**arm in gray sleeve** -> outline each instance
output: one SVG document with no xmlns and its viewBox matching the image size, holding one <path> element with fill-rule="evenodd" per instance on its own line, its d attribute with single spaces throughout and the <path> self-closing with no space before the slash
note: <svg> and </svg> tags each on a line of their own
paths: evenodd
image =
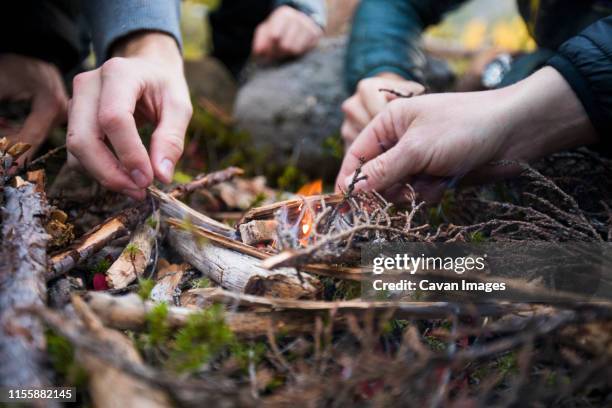
<svg viewBox="0 0 612 408">
<path fill-rule="evenodd" d="M 109 58 L 112 45 L 119 39 L 137 31 L 148 30 L 166 33 L 174 37 L 180 47 L 182 46 L 180 30 L 180 0 L 83 0 L 83 12 L 91 28 L 91 34 L 95 53 L 99 64 Z"/>
<path fill-rule="evenodd" d="M 283 5 L 287 5 L 303 12 L 313 19 L 317 24 L 323 28 L 325 28 L 327 21 L 326 5 L 324 0 L 275 0 L 275 6 L 278 7 Z"/>
</svg>

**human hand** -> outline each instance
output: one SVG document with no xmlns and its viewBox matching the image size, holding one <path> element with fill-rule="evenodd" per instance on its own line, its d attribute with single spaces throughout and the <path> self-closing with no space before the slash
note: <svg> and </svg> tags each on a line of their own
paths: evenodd
<svg viewBox="0 0 612 408">
<path fill-rule="evenodd" d="M 336 182 L 337 190 L 346 190 L 362 157 L 365 161 L 361 171 L 368 178 L 355 185 L 357 190 L 374 190 L 391 195 L 390 200 L 401 201 L 402 186 L 410 182 L 426 201 L 438 199 L 450 179 L 458 179 L 465 175 L 482 180 L 507 176 L 518 169 L 508 166 L 490 168 L 487 164 L 497 160 L 516 160 L 529 161 L 556 151 L 596 142 L 597 136 L 581 104 L 563 77 L 554 68 L 546 67 L 518 84 L 494 91 L 430 95 L 394 101 L 367 126 L 347 152 Z"/>
<path fill-rule="evenodd" d="M 110 59 L 99 68 L 76 76 L 73 85 L 73 96 L 70 107 L 67 141 L 68 150 L 92 176 L 108 189 L 122 192 L 138 200 L 145 197 L 144 189 L 152 183 L 154 177 L 165 183 L 171 183 L 175 166 L 182 153 L 186 129 L 192 114 L 192 107 L 184 75 L 181 55 L 174 38 L 162 33 L 144 32 L 125 40 Z M 152 136 L 149 155 L 138 133 L 137 122 L 141 118 L 156 125 Z"/>
<path fill-rule="evenodd" d="M 389 73 L 382 73 L 377 76 L 361 80 L 358 84 L 356 92 L 343 103 L 342 108 L 344 115 L 344 120 L 341 129 L 341 135 L 344 141 L 345 149 L 348 149 L 360 133 L 374 117 L 386 107 L 388 103 L 398 98 L 398 96 L 390 92 L 380 91 L 382 89 L 389 89 L 407 95 L 418 95 L 423 93 L 425 89 L 422 85 L 416 82 L 405 79 L 397 74 Z"/>
<path fill-rule="evenodd" d="M 21 159 L 31 156 L 44 141 L 53 127 L 65 121 L 67 109 L 68 100 L 59 70 L 52 64 L 34 58 L 13 54 L 0 55 L 0 100 L 16 101 L 31 100 L 31 110 L 19 132 L 10 139 L 27 143 L 33 146 Z"/>
<path fill-rule="evenodd" d="M 257 27 L 254 36 L 252 48 L 252 54 L 256 57 L 269 60 L 275 60 L 302 55 L 316 46 L 323 35 L 323 29 L 312 19 L 304 13 L 289 6 L 280 6 L 271 13 L 266 20 Z"/>
</svg>

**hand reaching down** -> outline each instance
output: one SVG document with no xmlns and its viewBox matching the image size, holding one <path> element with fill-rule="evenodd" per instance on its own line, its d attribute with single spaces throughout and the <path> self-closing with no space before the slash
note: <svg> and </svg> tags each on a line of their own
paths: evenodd
<svg viewBox="0 0 612 408">
<path fill-rule="evenodd" d="M 188 89 L 185 81 L 181 55 L 174 39 L 166 34 L 146 32 L 129 38 L 117 50 L 114 57 L 95 70 L 78 75 L 74 80 L 72 100 L 70 106 L 67 142 L 69 153 L 75 157 L 85 169 L 106 188 L 124 193 L 139 200 L 144 197 L 144 189 L 152 183 L 154 177 L 165 183 L 171 182 L 175 166 L 182 153 L 185 134 L 192 112 Z M 155 125 L 149 155 L 137 131 L 137 122 L 141 118 Z"/>
<path fill-rule="evenodd" d="M 367 179 L 356 184 L 356 189 L 373 190 L 388 194 L 393 201 L 401 201 L 401 194 L 406 183 L 411 183 L 425 200 L 437 200 L 449 181 L 467 177 L 483 181 L 506 176 L 517 170 L 511 166 L 492 167 L 487 165 L 493 161 L 504 160 L 518 160 L 529 161 L 557 151 L 596 142 L 597 135 L 578 99 L 562 76 L 554 68 L 547 67 L 515 85 L 494 91 L 430 95 L 392 101 L 361 133 L 346 153 L 336 184 L 338 190 L 346 190 L 362 157 L 366 161 L 361 170 Z"/>
</svg>

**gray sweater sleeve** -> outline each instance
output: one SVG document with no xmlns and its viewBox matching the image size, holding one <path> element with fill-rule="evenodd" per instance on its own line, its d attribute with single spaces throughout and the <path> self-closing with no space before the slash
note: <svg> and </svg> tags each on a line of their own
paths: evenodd
<svg viewBox="0 0 612 408">
<path fill-rule="evenodd" d="M 303 12 L 312 18 L 317 24 L 323 28 L 325 28 L 327 22 L 326 7 L 324 0 L 275 0 L 275 5 L 276 7 L 284 5 L 288 5 L 297 9 Z"/>
<path fill-rule="evenodd" d="M 180 0 L 82 0 L 84 14 L 91 29 L 92 41 L 98 64 L 102 63 L 109 58 L 109 51 L 115 41 L 131 33 L 142 30 L 149 30 L 163 32 L 174 37 L 178 45 L 182 47 L 180 28 Z"/>
</svg>

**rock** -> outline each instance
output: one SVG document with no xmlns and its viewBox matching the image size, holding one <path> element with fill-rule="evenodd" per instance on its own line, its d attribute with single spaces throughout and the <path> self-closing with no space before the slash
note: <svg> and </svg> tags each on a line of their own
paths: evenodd
<svg viewBox="0 0 612 408">
<path fill-rule="evenodd" d="M 339 158 L 334 159 L 324 145 L 326 139 L 339 133 L 343 117 L 340 107 L 347 95 L 343 85 L 343 73 L 344 55 L 346 48 L 346 37 L 322 40 L 319 47 L 298 60 L 278 66 L 258 69 L 251 73 L 249 79 L 239 91 L 234 108 L 234 116 L 238 127 L 251 135 L 255 147 L 269 151 L 274 160 L 284 164 L 293 158 L 297 167 L 312 175 L 333 177 L 338 168 Z"/>
<path fill-rule="evenodd" d="M 237 89 L 237 84 L 227 69 L 218 61 L 211 57 L 206 57 L 200 60 L 185 62 L 185 73 L 191 94 L 195 97 L 196 101 L 200 98 L 204 98 L 213 102 L 226 112 L 230 113 L 234 103 Z"/>
</svg>

